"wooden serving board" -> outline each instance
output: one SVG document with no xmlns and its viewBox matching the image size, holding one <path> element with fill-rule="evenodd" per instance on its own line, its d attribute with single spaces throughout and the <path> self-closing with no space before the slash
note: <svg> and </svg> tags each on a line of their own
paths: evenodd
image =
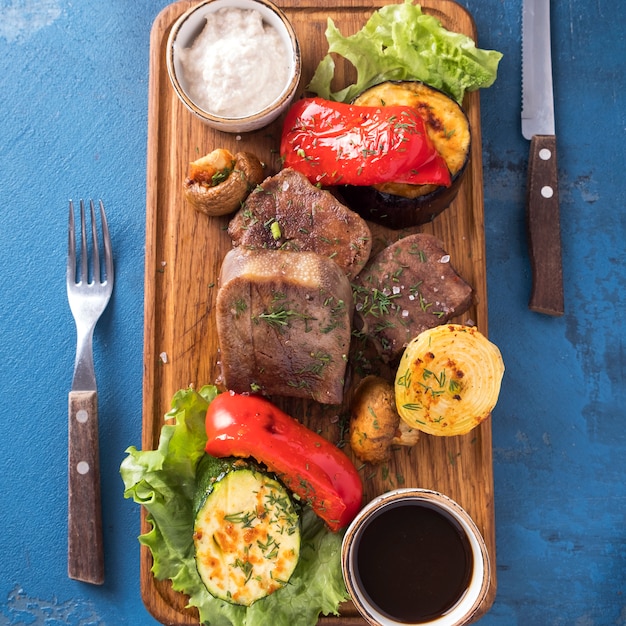
<svg viewBox="0 0 626 626">
<path fill-rule="evenodd" d="M 183 0 L 165 8 L 156 19 L 151 32 L 147 172 L 147 200 L 143 406 L 143 450 L 154 449 L 173 394 L 180 388 L 214 383 L 218 375 L 218 340 L 215 329 L 214 308 L 220 264 L 231 243 L 226 231 L 228 218 L 210 218 L 193 210 L 183 198 L 182 187 L 188 163 L 218 147 L 255 152 L 273 174 L 280 168 L 277 152 L 281 128 L 281 119 L 266 129 L 238 136 L 212 131 L 184 108 L 172 90 L 166 70 L 165 53 L 168 34 L 177 17 L 195 3 L 191 0 Z M 381 466 L 364 466 L 361 470 L 367 499 L 396 487 L 415 486 L 438 490 L 452 497 L 468 511 L 484 535 L 491 559 L 492 585 L 478 617 L 490 608 L 496 593 L 491 424 L 489 420 L 467 435 L 450 439 L 422 436 L 415 448 L 398 450 L 390 462 Z M 446 211 L 420 230 L 436 235 L 445 242 L 453 265 L 476 290 L 475 304 L 457 321 L 475 323 L 482 332 L 487 333 L 487 309 L 479 95 L 471 92 L 464 103 L 472 129 L 471 159 L 458 197 Z M 309 82 L 318 63 L 328 50 L 324 33 L 329 16 L 344 34 L 351 34 L 360 29 L 375 9 L 393 0 L 336 0 L 327 8 L 321 0 L 283 0 L 278 2 L 290 19 L 300 39 L 303 65 L 301 93 Z M 199 621 L 195 610 L 186 609 L 186 597 L 173 591 L 168 581 L 156 581 L 151 572 L 151 553 L 142 545 L 141 560 L 141 587 L 144 604 L 156 619 L 166 624 L 195 624 Z M 322 407 L 309 402 L 277 400 L 283 408 L 315 430 L 320 430 L 332 441 L 338 441 L 346 407 Z M 423 9 L 439 18 L 447 28 L 477 37 L 471 16 L 451 0 L 422 0 Z M 341 615 L 322 618 L 319 623 L 339 625 L 364 624 L 350 602 L 341 609 Z M 373 226 L 377 246 L 401 234 Z M 142 533 L 150 529 L 142 510 Z M 353 68 L 345 68 L 346 77 Z"/>
</svg>

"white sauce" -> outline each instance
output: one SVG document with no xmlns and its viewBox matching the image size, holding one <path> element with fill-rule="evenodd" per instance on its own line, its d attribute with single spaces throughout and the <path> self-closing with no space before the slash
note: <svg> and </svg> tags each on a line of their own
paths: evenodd
<svg viewBox="0 0 626 626">
<path fill-rule="evenodd" d="M 286 86 L 289 76 L 289 54 L 277 30 L 264 22 L 259 11 L 224 8 L 206 16 L 206 25 L 191 47 L 180 51 L 180 56 L 189 95 L 198 106 L 211 113 L 229 117 L 242 117 L 253 114 L 265 108 L 280 96 Z"/>
</svg>

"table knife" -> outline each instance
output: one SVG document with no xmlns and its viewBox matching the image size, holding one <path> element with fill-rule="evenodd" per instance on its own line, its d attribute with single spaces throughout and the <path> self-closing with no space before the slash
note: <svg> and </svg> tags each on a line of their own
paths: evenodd
<svg viewBox="0 0 626 626">
<path fill-rule="evenodd" d="M 552 75 L 550 11 L 550 0 L 523 0 L 522 39 L 522 110 L 521 119 L 522 135 L 530 141 L 527 179 L 526 212 L 529 252 L 532 275 L 532 287 L 529 305 L 531 310 L 551 315 L 562 315 L 564 311 L 557 159 L 557 153 Z"/>
</svg>

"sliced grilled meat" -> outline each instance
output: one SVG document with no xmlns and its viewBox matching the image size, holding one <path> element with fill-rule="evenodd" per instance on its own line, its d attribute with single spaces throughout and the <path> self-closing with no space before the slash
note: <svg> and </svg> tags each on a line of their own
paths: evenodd
<svg viewBox="0 0 626 626">
<path fill-rule="evenodd" d="M 432 235 L 419 233 L 407 236 L 392 244 L 373 257 L 352 285 L 357 317 L 355 321 L 371 339 L 383 361 L 390 362 L 400 355 L 407 343 L 424 330 L 444 323 L 467 310 L 472 302 L 473 290 L 455 270 L 441 241 Z"/>
<path fill-rule="evenodd" d="M 228 252 L 223 262 L 217 299 L 216 316 L 223 381 L 228 389 L 238 392 L 257 391 L 269 396 L 287 396 L 308 398 L 326 404 L 340 404 L 343 398 L 344 380 L 350 341 L 353 306 L 351 287 L 348 279 L 336 263 L 313 252 L 297 252 L 266 250 L 246 250 L 240 247 Z"/>
<path fill-rule="evenodd" d="M 266 179 L 250 194 L 242 207 L 229 223 L 228 232 L 235 245 L 248 249 L 268 249 L 296 251 L 313 251 L 336 262 L 350 278 L 356 276 L 368 260 L 371 249 L 371 234 L 368 225 L 361 217 L 338 201 L 332 194 L 311 184 L 305 176 L 288 168 Z"/>
</svg>

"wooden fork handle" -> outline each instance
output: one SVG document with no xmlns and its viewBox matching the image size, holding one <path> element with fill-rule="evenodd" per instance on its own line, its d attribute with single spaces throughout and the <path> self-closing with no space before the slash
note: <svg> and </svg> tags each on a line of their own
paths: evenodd
<svg viewBox="0 0 626 626">
<path fill-rule="evenodd" d="M 104 564 L 102 532 L 98 431 L 98 404 L 96 391 L 71 391 L 69 395 L 68 458 L 68 576 L 73 579 L 95 584 L 102 584 L 104 580 Z"/>
</svg>

